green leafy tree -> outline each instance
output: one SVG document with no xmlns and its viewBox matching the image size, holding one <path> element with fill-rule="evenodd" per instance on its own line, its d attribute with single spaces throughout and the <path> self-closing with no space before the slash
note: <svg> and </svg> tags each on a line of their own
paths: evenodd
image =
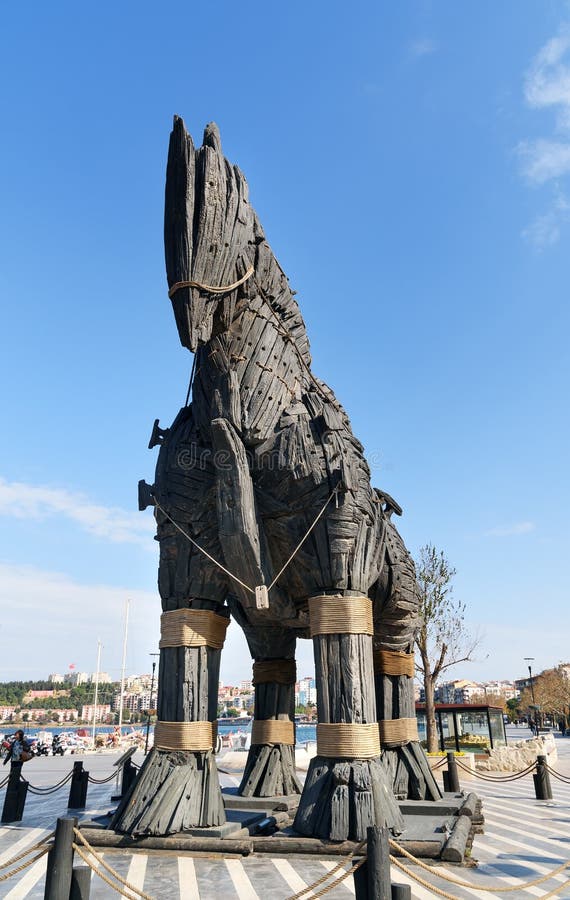
<svg viewBox="0 0 570 900">
<path fill-rule="evenodd" d="M 422 623 L 416 639 L 417 654 L 416 667 L 422 679 L 425 693 L 427 752 L 436 752 L 438 748 L 434 693 L 437 680 L 444 671 L 457 664 L 471 660 L 480 638 L 471 636 L 465 622 L 465 604 L 454 597 L 452 582 L 456 572 L 443 553 L 430 543 L 420 549 L 416 564 L 417 580 L 420 598 L 420 614 Z"/>
<path fill-rule="evenodd" d="M 507 714 L 511 723 L 519 720 L 520 714 L 520 698 L 516 697 L 508 699 L 506 704 L 507 710 Z"/>
</svg>

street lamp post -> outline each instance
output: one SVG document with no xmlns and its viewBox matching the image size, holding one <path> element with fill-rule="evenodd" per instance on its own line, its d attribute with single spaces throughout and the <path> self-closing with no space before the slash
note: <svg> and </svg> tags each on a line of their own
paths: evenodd
<svg viewBox="0 0 570 900">
<path fill-rule="evenodd" d="M 536 658 L 528 657 L 523 658 L 528 662 L 528 667 L 530 683 L 530 687 L 534 710 L 535 710 L 535 720 L 537 732 L 538 733 L 539 720 L 538 711 L 536 707 L 536 702 L 535 697 L 531 663 Z"/>
<path fill-rule="evenodd" d="M 149 734 L 151 718 L 152 701 L 155 675 L 156 662 L 153 658 L 152 665 L 152 670 L 150 691 L 149 700 L 149 707 L 147 717 L 145 745 L 144 753 L 147 754 L 148 750 Z M 150 656 L 153 657 L 159 656 L 159 653 L 151 653 Z"/>
</svg>

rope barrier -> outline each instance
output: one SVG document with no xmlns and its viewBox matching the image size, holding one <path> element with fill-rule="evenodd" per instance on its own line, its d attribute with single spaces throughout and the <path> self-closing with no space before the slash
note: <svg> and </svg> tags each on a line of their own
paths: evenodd
<svg viewBox="0 0 570 900">
<path fill-rule="evenodd" d="M 567 777 L 557 772 L 553 769 L 547 763 L 545 766 L 546 770 L 554 777 L 566 784 L 570 784 L 570 778 Z"/>
<path fill-rule="evenodd" d="M 536 768 L 536 764 L 535 762 L 531 764 L 525 769 L 518 773 L 514 773 L 510 775 L 502 776 L 492 776 L 481 773 L 466 766 L 456 758 L 456 762 L 457 766 L 473 776 L 489 782 L 496 783 L 516 781 L 532 772 L 532 770 Z"/>
<path fill-rule="evenodd" d="M 368 842 L 363 839 L 350 853 L 350 854 L 330 870 L 310 885 L 309 885 L 294 895 L 290 896 L 285 900 L 299 900 L 303 895 L 312 891 L 321 884 L 325 883 L 328 880 L 341 869 L 357 855 L 359 855 Z M 316 898 L 325 894 L 364 864 L 367 858 L 365 854 L 363 859 L 330 884 L 325 890 L 314 894 Z"/>
<path fill-rule="evenodd" d="M 411 870 L 395 857 L 390 854 L 390 862 L 416 882 L 430 891 L 449 900 L 459 900 L 456 896 L 451 894 L 444 890 L 432 885 L 416 873 Z"/>
<path fill-rule="evenodd" d="M 30 866 L 38 860 L 44 855 L 49 852 L 50 847 L 44 847 L 37 855 L 33 857 L 29 860 L 16 868 L 5 874 L 0 876 L 0 882 L 3 882 L 7 880 Z"/>
<path fill-rule="evenodd" d="M 364 858 L 353 865 L 337 878 L 324 888 L 313 893 L 313 897 L 316 898 L 324 896 L 330 891 L 355 872 L 365 864 L 367 857 Z M 330 877 L 332 870 L 323 877 L 296 894 L 285 899 L 288 900 L 296 900 L 311 891 L 322 882 Z"/>
<path fill-rule="evenodd" d="M 547 900 L 550 898 L 555 896 L 560 893 L 560 891 L 566 888 L 570 885 L 570 881 L 565 881 L 559 886 L 553 889 L 547 894 L 543 895 L 542 900 Z"/>
<path fill-rule="evenodd" d="M 52 832 L 19 854 L 11 858 L 0 864 L 0 869 L 6 868 L 22 859 L 39 848 L 43 846 L 53 839 L 55 832 Z"/>
<path fill-rule="evenodd" d="M 153 898 L 140 889 L 130 883 L 116 872 L 93 848 L 78 828 L 74 828 L 73 832 L 87 850 L 99 864 L 104 868 L 118 881 L 134 894 L 144 900 L 153 900 Z M 101 877 L 103 877 L 101 873 L 85 857 L 81 851 L 82 849 L 79 845 L 74 842 L 73 847 L 90 867 L 94 871 Z"/>
<path fill-rule="evenodd" d="M 570 861 L 566 861 L 552 871 L 531 881 L 520 884 L 508 886 L 496 885 L 489 885 L 481 886 L 468 882 L 446 873 L 439 867 L 430 866 L 411 854 L 393 839 L 389 839 L 389 846 L 408 859 L 412 861 L 421 868 L 459 887 L 464 887 L 486 892 L 503 893 L 508 893 L 536 886 L 558 875 L 570 866 Z M 390 860 L 400 868 L 404 865 L 391 856 Z M 418 880 L 418 877 L 409 870 L 404 869 L 410 876 Z M 426 886 L 433 890 L 433 887 L 426 882 Z"/>
<path fill-rule="evenodd" d="M 78 828 L 73 828 L 74 834 L 81 842 L 82 846 L 74 842 L 73 848 L 90 869 L 118 893 L 133 900 L 140 897 L 144 900 L 153 900 L 152 897 L 123 878 L 96 852 Z M 314 898 L 324 896 L 335 887 L 360 868 L 367 860 L 366 855 L 360 860 L 352 865 L 323 889 L 315 892 L 316 888 L 330 880 L 332 876 L 353 860 L 355 856 L 360 854 L 367 842 L 362 840 L 348 856 L 318 879 L 295 894 L 285 900 L 299 900 L 306 894 L 313 892 Z M 90 861 L 89 855 L 114 878 L 122 885 L 134 894 L 134 898 L 128 894 L 106 877 L 102 871 Z"/>
<path fill-rule="evenodd" d="M 114 779 L 115 779 L 118 773 L 118 769 L 117 772 L 112 773 L 104 779 L 96 779 L 90 776 L 88 778 L 88 782 L 93 784 L 97 784 L 99 785 L 108 783 Z"/>
<path fill-rule="evenodd" d="M 73 775 L 73 772 L 69 772 L 61 781 L 50 787 L 45 787 L 35 786 L 28 782 L 28 790 L 33 794 L 41 796 L 46 796 L 57 791 L 68 783 L 71 779 Z"/>
<path fill-rule="evenodd" d="M 116 892 L 122 896 L 126 897 L 130 900 L 138 900 L 137 894 L 134 896 L 125 892 L 122 887 L 115 884 L 101 871 L 90 862 L 89 855 L 83 851 L 79 845 L 73 843 L 72 845 L 73 849 L 93 872 L 99 877 L 110 887 Z"/>
</svg>

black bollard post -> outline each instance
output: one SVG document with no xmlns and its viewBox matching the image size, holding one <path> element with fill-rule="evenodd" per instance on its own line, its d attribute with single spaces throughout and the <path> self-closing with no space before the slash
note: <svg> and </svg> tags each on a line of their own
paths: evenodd
<svg viewBox="0 0 570 900">
<path fill-rule="evenodd" d="M 16 766 L 11 769 L 7 786 L 6 791 L 1 819 L 2 823 L 18 822 L 22 820 L 25 803 L 28 787 L 28 782 L 21 778 L 21 766 Z"/>
<path fill-rule="evenodd" d="M 44 900 L 65 900 L 69 899 L 72 879 L 73 859 L 73 841 L 74 837 L 73 830 L 78 820 L 74 817 L 62 817 L 57 820 L 54 842 L 48 855 L 44 896 Z"/>
<path fill-rule="evenodd" d="M 536 799 L 543 800 L 552 800 L 553 796 L 549 774 L 546 767 L 547 759 L 546 755 L 538 755 L 536 765 L 536 773 L 532 774 L 535 788 L 535 793 Z"/>
<path fill-rule="evenodd" d="M 365 861 L 363 865 L 356 869 L 353 874 L 354 890 L 356 900 L 372 900 L 369 896 L 368 890 L 367 869 L 368 863 Z"/>
<path fill-rule="evenodd" d="M 367 830 L 367 854 L 368 888 L 369 897 L 375 900 L 391 900 L 391 880 L 388 835 L 388 829 L 384 827 L 370 826 Z"/>
<path fill-rule="evenodd" d="M 85 808 L 87 795 L 89 773 L 83 769 L 83 762 L 79 761 L 74 763 L 73 771 L 70 788 L 68 804 L 68 808 L 75 809 L 81 809 Z"/>
<path fill-rule="evenodd" d="M 391 900 L 412 900 L 411 887 L 410 885 L 400 884 L 393 883 L 391 890 Z"/>
<path fill-rule="evenodd" d="M 122 768 L 121 797 L 125 796 L 135 779 L 136 779 L 138 770 L 132 763 L 131 759 L 129 757 L 125 762 Z"/>
<path fill-rule="evenodd" d="M 458 769 L 454 753 L 452 752 L 447 752 L 447 771 L 443 773 L 443 780 L 444 790 L 448 792 L 452 792 L 456 793 L 460 791 L 460 787 Z"/>
<path fill-rule="evenodd" d="M 71 886 L 69 896 L 69 900 L 89 900 L 91 883 L 91 869 L 85 865 L 73 867 L 72 872 Z"/>
</svg>

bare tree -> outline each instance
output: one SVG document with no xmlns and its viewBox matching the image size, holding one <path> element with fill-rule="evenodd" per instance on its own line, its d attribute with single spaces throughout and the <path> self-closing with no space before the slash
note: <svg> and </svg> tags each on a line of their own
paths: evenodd
<svg viewBox="0 0 570 900">
<path fill-rule="evenodd" d="M 529 721 L 534 717 L 538 721 L 542 719 L 542 714 L 548 715 L 562 723 L 565 729 L 570 709 L 570 680 L 564 665 L 542 671 L 539 675 L 533 677 L 533 687 L 524 689 L 521 695 L 520 702 L 521 709 L 526 709 Z"/>
<path fill-rule="evenodd" d="M 499 693 L 493 692 L 487 690 L 478 692 L 471 695 L 470 701 L 472 704 L 476 704 L 495 707 L 502 709 L 503 713 L 507 713 L 507 705 L 505 696 Z"/>
<path fill-rule="evenodd" d="M 442 551 L 438 551 L 434 545 L 428 544 L 420 549 L 416 564 L 420 601 L 421 627 L 416 638 L 416 645 L 419 657 L 415 665 L 422 678 L 425 692 L 427 744 L 428 753 L 438 750 L 434 693 L 437 680 L 442 673 L 453 665 L 470 660 L 480 639 L 471 635 L 465 623 L 465 604 L 454 598 L 452 581 L 456 573 Z"/>
</svg>

